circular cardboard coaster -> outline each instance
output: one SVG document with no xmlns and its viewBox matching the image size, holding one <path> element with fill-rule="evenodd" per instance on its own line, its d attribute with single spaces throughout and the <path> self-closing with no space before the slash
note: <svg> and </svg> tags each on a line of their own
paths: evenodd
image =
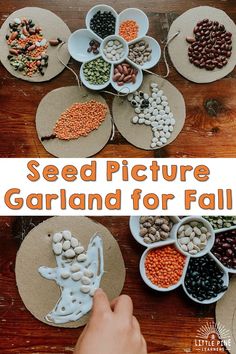
<svg viewBox="0 0 236 354">
<path fill-rule="evenodd" d="M 230 73 L 234 68 L 236 64 L 236 47 L 233 45 L 232 53 L 226 66 L 221 69 L 216 68 L 212 71 L 207 71 L 207 70 L 198 68 L 189 62 L 188 53 L 189 44 L 185 41 L 187 36 L 192 36 L 194 27 L 198 21 L 208 18 L 213 21 L 218 21 L 226 27 L 226 30 L 232 32 L 232 42 L 235 43 L 236 37 L 236 25 L 224 11 L 208 6 L 202 6 L 193 8 L 185 12 L 174 21 L 171 26 L 167 37 L 170 38 L 176 33 L 180 31 L 179 35 L 169 43 L 168 48 L 169 54 L 172 62 L 177 71 L 183 76 L 189 80 L 198 83 L 207 83 L 215 81 L 224 77 Z"/>
<path fill-rule="evenodd" d="M 236 352 L 236 295 L 235 297 L 236 291 L 236 279 L 235 277 L 231 279 L 230 283 L 229 288 L 226 293 L 221 300 L 217 302 L 216 309 L 216 323 L 220 323 L 224 328 L 225 330 L 230 332 L 229 333 L 228 338 L 230 337 L 230 344 L 228 340 L 225 341 L 225 345 L 226 345 L 229 352 L 233 354 L 235 354 Z M 226 338 L 220 338 L 223 340 Z"/>
<path fill-rule="evenodd" d="M 150 146 L 152 137 L 153 137 L 152 131 L 150 126 L 141 125 L 137 124 L 133 124 L 131 120 L 135 114 L 134 110 L 127 98 L 128 97 L 115 97 L 112 106 L 113 117 L 116 127 L 125 139 L 136 147 L 147 150 L 154 150 L 159 148 L 152 149 Z M 151 93 L 150 88 L 150 83 L 157 83 L 159 88 L 163 90 L 165 95 L 168 97 L 169 105 L 176 120 L 175 126 L 171 136 L 167 143 L 160 148 L 162 148 L 174 141 L 182 129 L 184 125 L 186 114 L 185 103 L 182 94 L 169 82 L 163 78 L 152 75 L 145 75 L 142 85 L 139 89 L 144 92 Z"/>
<path fill-rule="evenodd" d="M 44 76 L 38 74 L 31 77 L 25 76 L 18 71 L 15 71 L 13 67 L 11 66 L 7 57 L 9 53 L 9 47 L 5 39 L 6 34 L 9 32 L 9 23 L 13 21 L 16 18 L 21 18 L 25 17 L 30 18 L 41 28 L 45 38 L 48 40 L 53 39 L 60 38 L 62 41 L 67 42 L 70 35 L 71 35 L 71 31 L 61 18 L 56 15 L 50 11 L 45 9 L 34 7 L 27 7 L 16 11 L 11 14 L 3 24 L 0 30 L 0 59 L 4 67 L 14 76 L 21 79 L 32 82 L 42 82 L 47 81 L 55 77 L 65 69 L 64 65 L 60 63 L 57 57 L 57 47 L 52 47 L 49 45 L 47 49 L 47 53 L 49 56 L 48 66 L 45 72 Z M 69 61 L 70 57 L 66 44 L 60 48 L 60 58 L 66 65 Z"/>
<path fill-rule="evenodd" d="M 49 325 L 62 327 L 73 328 L 84 325 L 88 322 L 89 314 L 83 316 L 80 320 L 63 324 L 57 324 L 45 321 L 45 316 L 51 311 L 57 302 L 60 296 L 60 290 L 58 285 L 52 280 L 48 280 L 44 278 L 39 274 L 38 269 L 41 266 L 53 267 L 57 265 L 52 249 L 52 237 L 55 232 L 59 232 L 65 230 L 70 230 L 73 236 L 77 238 L 86 249 L 91 237 L 97 232 L 103 241 L 104 263 L 104 268 L 105 272 L 102 278 L 100 286 L 107 294 L 109 299 L 111 300 L 118 296 L 122 290 L 125 279 L 125 266 L 121 252 L 117 242 L 107 228 L 100 224 L 86 217 L 65 217 L 52 217 L 41 223 L 30 231 L 22 243 L 17 255 L 15 269 L 17 286 L 23 302 L 27 309 L 39 320 Z"/>
<path fill-rule="evenodd" d="M 41 141 L 41 137 L 51 135 L 56 122 L 59 118 L 62 112 L 63 112 L 73 104 L 80 102 L 86 102 L 91 100 L 95 100 L 106 104 L 106 101 L 99 94 L 80 88 L 77 86 L 69 86 L 57 89 L 50 92 L 42 99 L 38 107 L 36 115 L 36 128 L 39 140 L 40 140 L 46 150 L 53 155 L 59 157 L 88 157 L 93 155 L 100 151 L 105 146 L 109 139 L 111 134 L 112 124 L 110 112 L 108 107 L 108 112 L 105 119 L 97 130 L 92 131 L 85 137 L 81 137 L 77 139 L 65 140 L 56 138 L 51 140 Z"/>
</svg>

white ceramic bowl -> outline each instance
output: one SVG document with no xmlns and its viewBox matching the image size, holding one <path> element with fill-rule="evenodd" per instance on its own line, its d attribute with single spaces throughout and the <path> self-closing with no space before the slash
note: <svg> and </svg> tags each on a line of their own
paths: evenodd
<svg viewBox="0 0 236 354">
<path fill-rule="evenodd" d="M 89 61 L 98 57 L 101 54 L 96 55 L 92 52 L 88 53 L 87 50 L 89 47 L 89 42 L 94 39 L 100 43 L 101 43 L 101 39 L 95 34 L 91 31 L 87 29 L 79 29 L 71 34 L 68 41 L 68 50 L 70 54 L 74 59 L 78 61 L 83 62 Z M 98 48 L 100 53 L 101 49 L 99 48 Z"/>
<path fill-rule="evenodd" d="M 128 45 L 126 41 L 121 37 L 117 35 L 113 35 L 106 37 L 103 41 L 101 47 L 101 54 L 104 60 L 105 60 L 111 64 L 118 64 L 124 61 L 124 60 L 128 55 Z M 118 40 L 123 46 L 124 53 L 122 57 L 118 60 L 112 60 L 107 58 L 104 52 L 104 49 L 109 41 L 116 41 L 114 40 Z"/>
<path fill-rule="evenodd" d="M 187 268 L 188 262 L 189 257 L 186 257 L 186 260 L 184 268 L 183 273 L 178 282 L 175 284 L 167 288 L 163 288 L 159 287 L 151 282 L 147 276 L 146 274 L 145 267 L 145 262 L 147 254 L 151 251 L 150 250 L 158 248 L 165 247 L 165 245 L 158 245 L 151 247 L 150 247 L 145 250 L 141 258 L 139 268 L 141 276 L 143 280 L 148 286 L 154 290 L 162 292 L 168 292 L 173 290 L 182 285 L 183 281 L 183 277 L 185 273 L 185 269 Z M 173 240 L 172 240 L 167 244 L 171 245 L 177 249 Z"/>
<path fill-rule="evenodd" d="M 159 44 L 154 38 L 147 36 L 144 37 L 139 39 L 138 39 L 129 44 L 129 45 L 134 44 L 143 40 L 147 43 L 148 43 L 150 47 L 152 50 L 151 56 L 151 60 L 147 62 L 142 65 L 136 64 L 138 66 L 142 69 L 149 69 L 153 67 L 159 62 L 161 55 L 161 49 Z M 132 61 L 130 58 L 128 59 L 131 61 Z"/>
<path fill-rule="evenodd" d="M 226 268 L 224 269 L 230 273 L 235 274 L 236 274 L 236 269 L 232 268 L 230 268 L 226 266 L 216 257 L 212 251 L 211 252 L 212 257 L 217 259 L 221 264 L 223 268 Z M 215 230 L 215 234 L 217 235 L 219 233 L 223 233 L 227 231 L 227 232 L 231 230 L 236 230 L 236 226 L 235 226 L 228 228 L 224 228 Z"/>
<path fill-rule="evenodd" d="M 210 252 L 210 251 L 213 246 L 215 239 L 215 234 L 211 224 L 205 219 L 203 217 L 197 216 L 188 216 L 190 217 L 185 217 L 182 219 L 181 220 L 179 224 L 174 225 L 173 230 L 175 232 L 176 244 L 180 252 L 187 256 L 196 257 L 200 257 Z M 178 241 L 178 237 L 177 233 L 179 228 L 183 225 L 191 222 L 194 221 L 200 222 L 208 229 L 211 234 L 211 237 L 208 239 L 206 247 L 195 255 L 190 254 L 182 249 Z"/>
<path fill-rule="evenodd" d="M 130 216 L 129 223 L 130 230 L 132 235 L 137 242 L 146 247 L 149 248 L 154 246 L 163 245 L 169 244 L 169 241 L 175 241 L 175 236 L 172 231 L 173 229 L 173 227 L 170 233 L 170 237 L 168 239 L 164 240 L 162 240 L 148 244 L 143 241 L 143 237 L 142 237 L 139 235 L 140 231 L 140 225 L 139 220 L 140 216 Z M 176 216 L 170 216 L 170 218 L 173 222 L 175 224 L 180 222 L 180 219 Z"/>
<path fill-rule="evenodd" d="M 184 273 L 182 285 L 185 292 L 190 299 L 200 304 L 211 304 L 216 302 L 223 297 L 223 296 L 227 290 L 224 292 L 220 293 L 215 297 L 208 300 L 206 300 L 200 301 L 192 296 L 187 290 L 185 284 L 185 278 L 187 270 L 187 266 L 184 270 Z M 218 260 L 218 259 L 211 254 L 209 253 L 208 255 L 214 259 L 214 260 L 217 264 L 219 268 L 223 270 L 224 274 L 223 278 L 224 282 L 224 286 L 225 284 L 228 288 L 229 282 L 229 274 Z"/>
<path fill-rule="evenodd" d="M 141 38 L 145 36 L 148 31 L 149 27 L 149 22 L 148 18 L 144 12 L 139 9 L 135 8 L 127 8 L 120 13 L 118 17 L 119 27 L 122 22 L 128 20 L 133 20 L 137 23 L 139 27 L 138 34 L 137 38 Z M 119 28 L 118 31 L 119 33 Z"/>
<path fill-rule="evenodd" d="M 115 82 L 113 81 L 112 77 L 113 75 L 111 77 L 111 84 L 115 90 L 124 94 L 128 94 L 133 92 L 137 90 L 141 85 L 143 80 L 143 73 L 141 69 L 136 65 L 128 59 L 124 61 L 130 64 L 135 68 L 139 71 L 138 72 L 136 78 L 136 82 L 134 83 L 126 83 L 122 86 L 120 86 Z M 114 67 L 113 69 L 113 73 L 114 73 Z"/>
<path fill-rule="evenodd" d="M 92 90 L 101 90 L 108 86 L 111 81 L 112 70 L 112 66 L 111 64 L 110 73 L 110 77 L 108 81 L 103 84 L 99 85 L 92 84 L 88 81 L 86 79 L 83 72 L 84 68 L 84 67 L 86 63 L 83 63 L 80 68 L 80 78 L 83 84 L 88 88 Z"/>
<path fill-rule="evenodd" d="M 99 11 L 103 12 L 106 11 L 110 12 L 109 11 L 113 14 L 116 19 L 116 29 L 114 35 L 117 31 L 118 25 L 118 15 L 116 11 L 110 6 L 103 4 L 99 5 L 96 5 L 89 10 L 86 16 L 85 23 L 86 21 L 86 26 L 89 30 L 90 28 L 90 22 L 93 16 Z"/>
</svg>

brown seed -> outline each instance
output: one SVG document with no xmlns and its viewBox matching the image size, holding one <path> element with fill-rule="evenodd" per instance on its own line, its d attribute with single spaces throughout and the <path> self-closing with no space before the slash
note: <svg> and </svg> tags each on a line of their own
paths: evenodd
<svg viewBox="0 0 236 354">
<path fill-rule="evenodd" d="M 14 55 L 18 55 L 19 51 L 18 53 L 18 50 L 14 49 L 10 49 L 9 52 L 10 54 Z"/>
<path fill-rule="evenodd" d="M 125 82 L 129 81 L 129 80 L 133 78 L 131 77 L 133 76 L 129 75 L 127 76 L 122 80 Z"/>
<path fill-rule="evenodd" d="M 118 70 L 122 75 L 123 71 L 123 67 L 119 64 L 117 67 Z"/>
<path fill-rule="evenodd" d="M 10 40 L 13 40 L 11 41 L 15 40 L 18 34 L 17 30 L 16 32 L 12 32 L 11 37 L 10 35 Z"/>
<path fill-rule="evenodd" d="M 192 37 L 186 37 L 186 41 L 191 44 L 192 43 L 196 42 L 194 41 L 196 40 Z"/>
<path fill-rule="evenodd" d="M 52 46 L 56 46 L 61 42 L 57 39 L 51 39 L 53 40 L 49 40 L 49 44 Z"/>
<path fill-rule="evenodd" d="M 36 45 L 34 44 L 30 46 L 30 48 L 29 46 L 27 50 L 29 51 L 33 51 L 36 47 Z"/>
</svg>

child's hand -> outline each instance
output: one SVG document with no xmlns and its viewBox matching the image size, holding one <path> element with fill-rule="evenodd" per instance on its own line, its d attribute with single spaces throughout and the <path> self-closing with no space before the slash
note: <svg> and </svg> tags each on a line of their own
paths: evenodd
<svg viewBox="0 0 236 354">
<path fill-rule="evenodd" d="M 140 327 L 138 321 L 133 315 L 133 307 L 132 300 L 127 295 L 122 295 L 116 299 L 110 304 L 106 295 L 101 289 L 98 289 L 94 296 L 94 301 L 92 313 L 88 323 L 77 342 L 74 354 L 147 354 L 146 344 L 145 340 L 140 331 Z"/>
</svg>

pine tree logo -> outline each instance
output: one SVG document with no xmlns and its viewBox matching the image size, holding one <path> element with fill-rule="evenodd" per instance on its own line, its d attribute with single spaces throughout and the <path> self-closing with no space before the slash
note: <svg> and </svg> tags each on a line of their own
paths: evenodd
<svg viewBox="0 0 236 354">
<path fill-rule="evenodd" d="M 194 347 L 195 351 L 202 352 L 210 351 L 219 352 L 223 352 L 225 346 L 229 349 L 231 342 L 230 330 L 229 330 L 222 324 L 220 322 L 216 323 L 212 321 L 213 322 L 208 322 L 200 327 L 197 331 L 196 339 L 195 339 L 194 343 Z"/>
</svg>

